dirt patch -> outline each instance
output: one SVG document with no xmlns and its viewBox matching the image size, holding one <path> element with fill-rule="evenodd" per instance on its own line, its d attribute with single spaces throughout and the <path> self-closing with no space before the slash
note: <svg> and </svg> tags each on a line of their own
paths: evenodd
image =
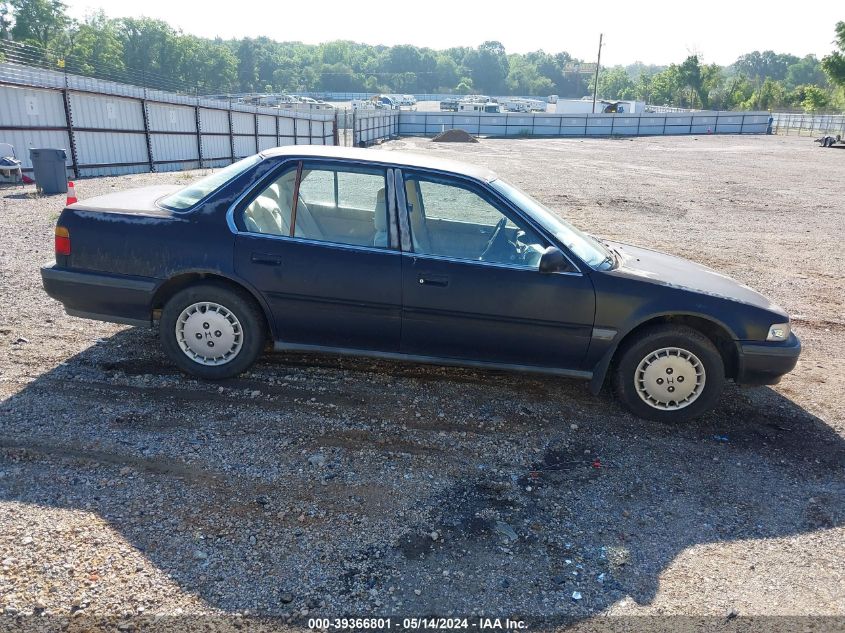
<svg viewBox="0 0 845 633">
<path fill-rule="evenodd" d="M 460 129 L 451 129 L 443 132 L 432 138 L 432 142 L 445 143 L 478 143 L 479 141 L 464 130 Z"/>
</svg>

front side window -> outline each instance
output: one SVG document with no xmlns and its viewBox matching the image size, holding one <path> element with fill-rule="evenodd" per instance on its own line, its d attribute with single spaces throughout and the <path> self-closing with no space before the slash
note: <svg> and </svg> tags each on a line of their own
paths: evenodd
<svg viewBox="0 0 845 633">
<path fill-rule="evenodd" d="M 537 268 L 543 251 L 549 245 L 536 231 L 519 219 L 512 218 L 474 191 L 461 185 L 412 176 L 406 178 L 405 189 L 414 252 L 465 260 L 525 266 Z"/>
<path fill-rule="evenodd" d="M 557 216 L 530 196 L 513 186 L 497 178 L 490 185 L 518 207 L 527 212 L 546 230 L 552 234 L 579 258 L 591 267 L 600 270 L 605 270 L 613 267 L 613 258 L 611 252 L 598 240 L 582 232 L 572 225 Z"/>
<path fill-rule="evenodd" d="M 260 192 L 243 210 L 243 223 L 249 232 L 309 239 L 349 245 L 385 248 L 389 247 L 385 173 L 384 169 L 330 167 L 317 164 L 302 163 L 301 171 L 296 167 L 288 169 Z M 294 206 L 294 192 L 298 195 Z"/>
</svg>

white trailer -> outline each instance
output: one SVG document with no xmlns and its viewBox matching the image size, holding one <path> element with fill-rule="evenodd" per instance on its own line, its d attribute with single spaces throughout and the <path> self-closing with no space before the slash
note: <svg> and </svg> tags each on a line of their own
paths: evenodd
<svg viewBox="0 0 845 633">
<path fill-rule="evenodd" d="M 512 98 L 504 98 L 498 100 L 500 104 L 506 111 L 515 112 L 527 113 L 531 111 L 528 100 L 521 98 L 514 97 Z"/>
<path fill-rule="evenodd" d="M 486 103 L 476 102 L 468 102 L 462 101 L 458 103 L 458 112 L 465 112 L 488 113 L 501 113 L 501 108 L 499 104 L 491 101 Z"/>
</svg>

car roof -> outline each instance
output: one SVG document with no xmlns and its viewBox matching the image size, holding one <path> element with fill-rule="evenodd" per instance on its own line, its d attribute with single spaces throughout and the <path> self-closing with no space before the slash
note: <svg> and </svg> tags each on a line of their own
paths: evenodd
<svg viewBox="0 0 845 633">
<path fill-rule="evenodd" d="M 370 149 L 317 145 L 295 145 L 269 149 L 260 153 L 264 157 L 293 157 L 339 159 L 365 163 L 389 164 L 399 167 L 410 167 L 448 172 L 489 182 L 499 178 L 492 170 L 463 162 L 407 152 L 391 150 Z"/>
</svg>

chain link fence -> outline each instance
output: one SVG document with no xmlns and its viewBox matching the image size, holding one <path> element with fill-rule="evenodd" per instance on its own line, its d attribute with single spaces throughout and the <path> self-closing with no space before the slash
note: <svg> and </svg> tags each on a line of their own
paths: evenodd
<svg viewBox="0 0 845 633">
<path fill-rule="evenodd" d="M 816 136 L 833 135 L 840 135 L 845 138 L 845 115 L 839 114 L 830 114 L 820 115 L 797 113 L 773 113 L 772 129 L 775 134 Z"/>
</svg>

